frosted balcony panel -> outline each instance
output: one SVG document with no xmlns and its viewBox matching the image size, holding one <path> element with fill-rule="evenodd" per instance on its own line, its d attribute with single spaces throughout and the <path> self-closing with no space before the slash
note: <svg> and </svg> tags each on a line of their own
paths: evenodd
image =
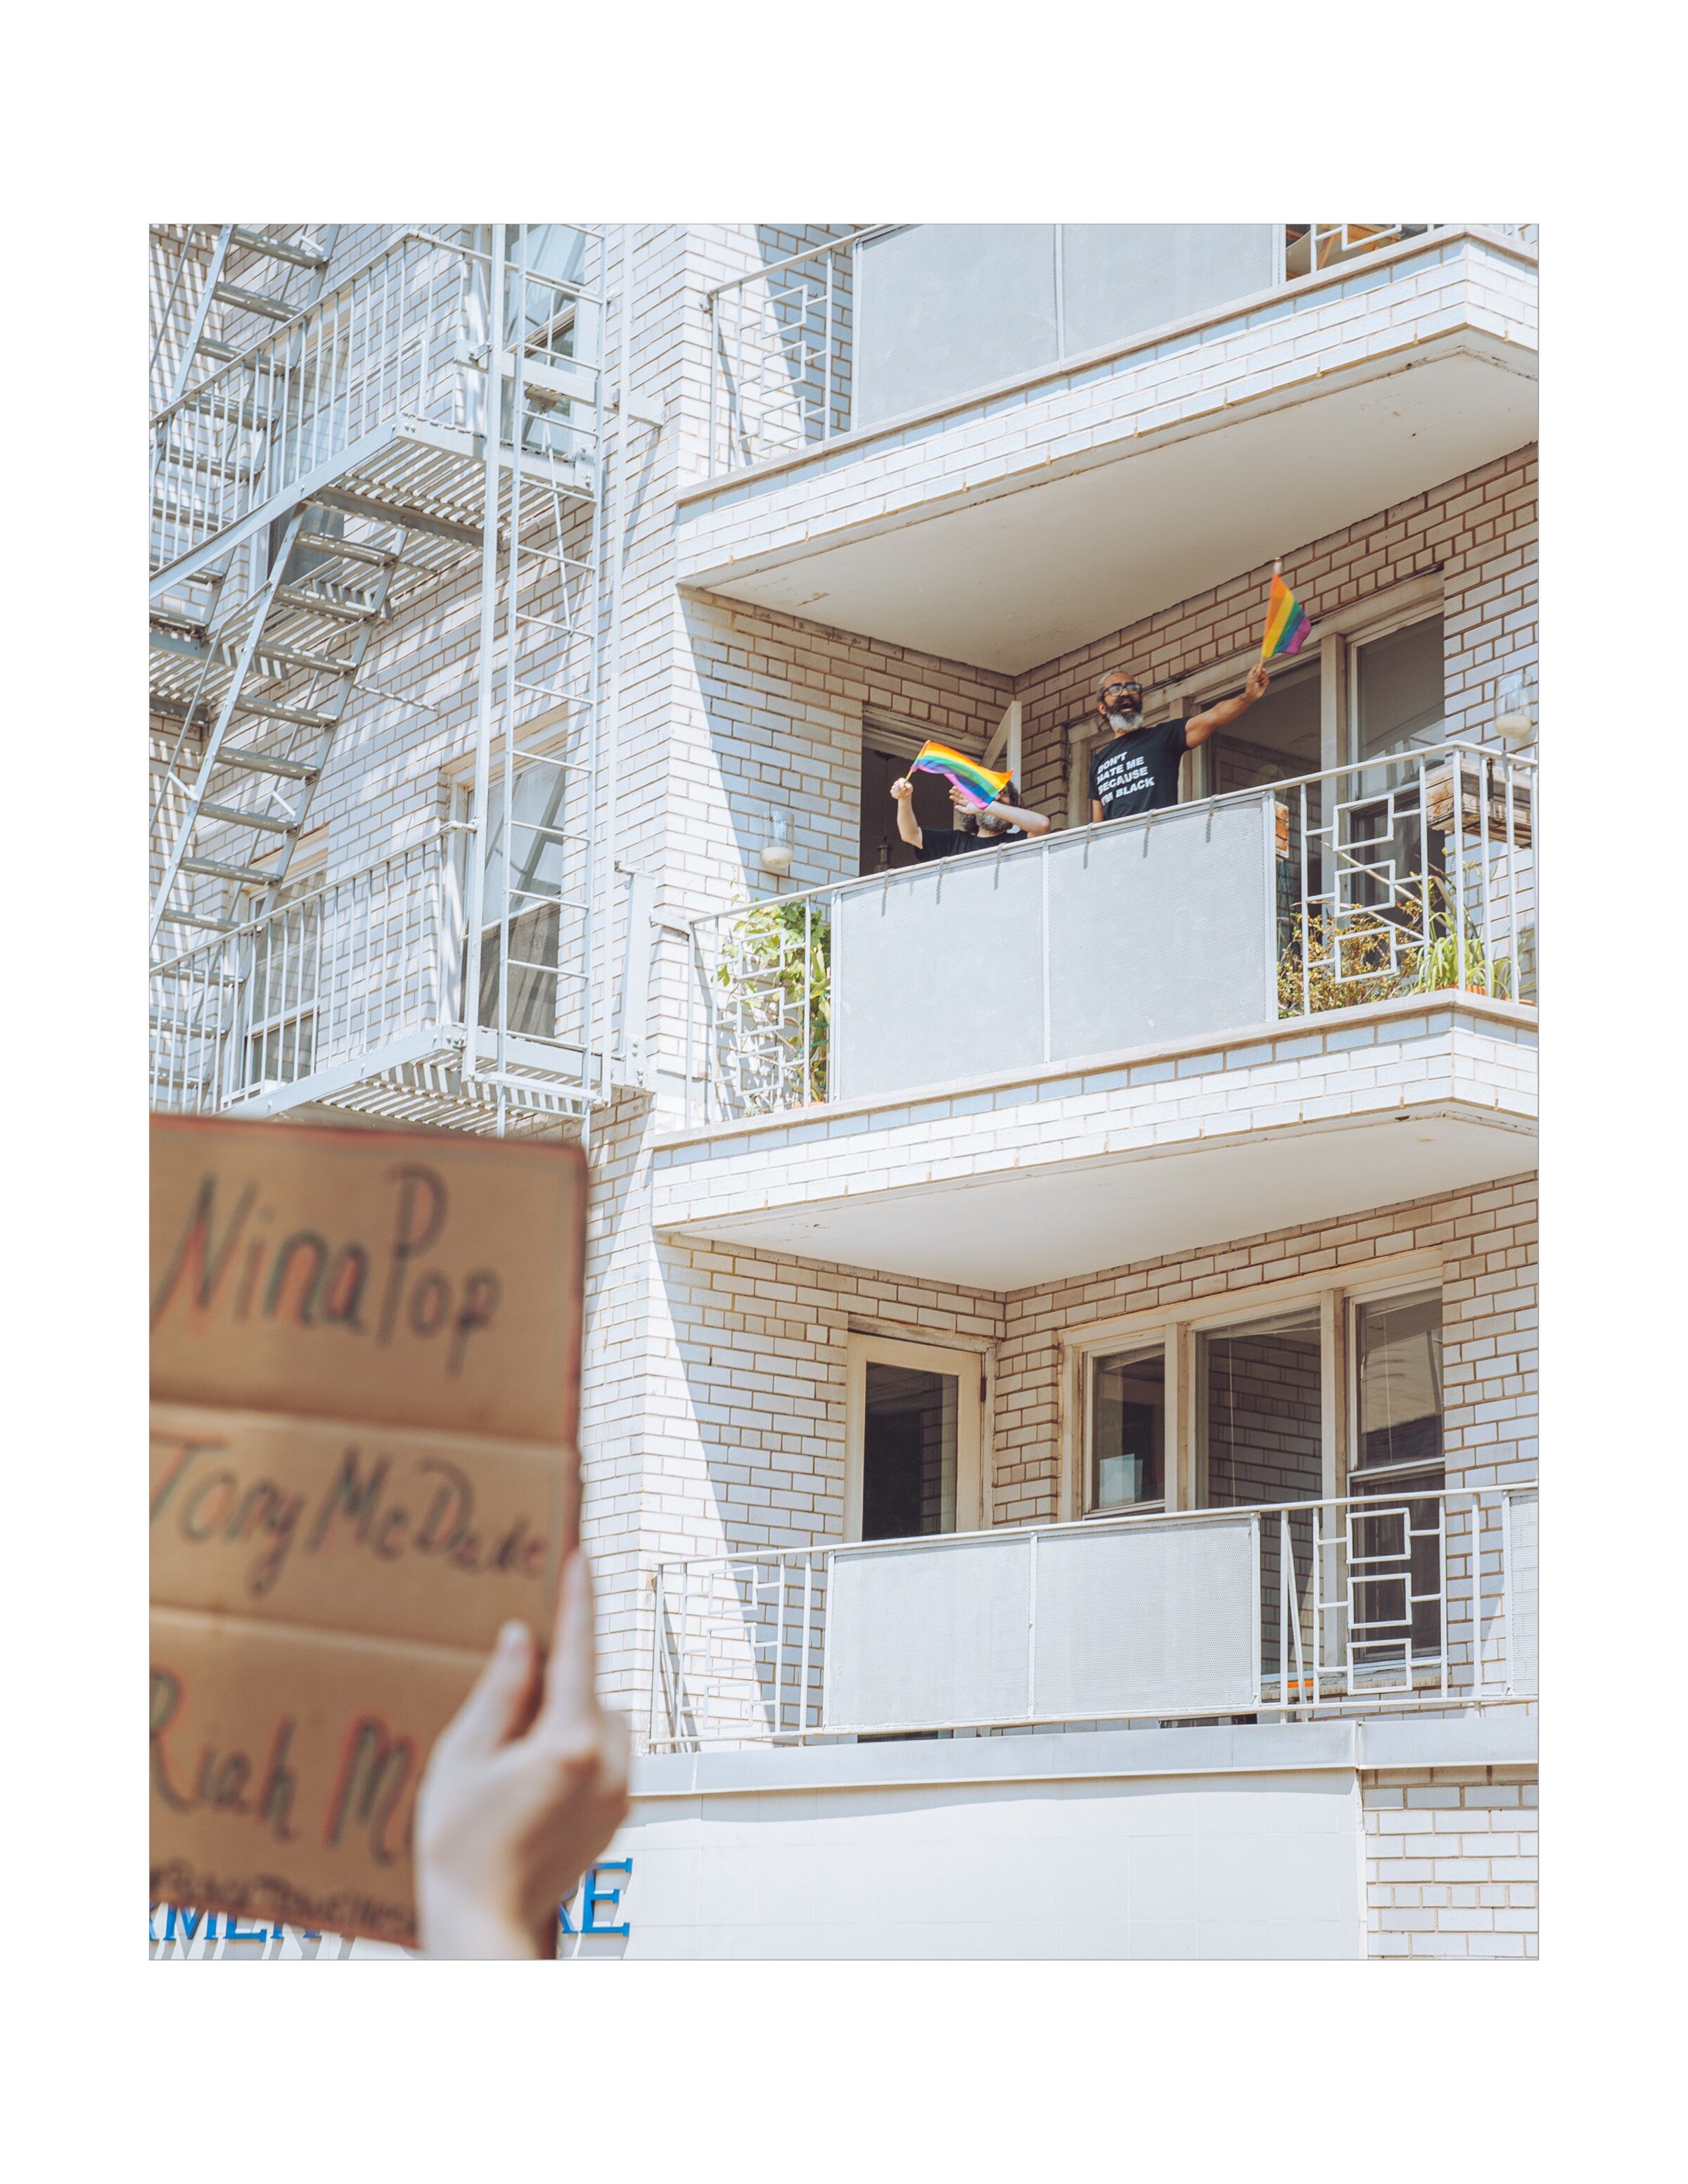
<svg viewBox="0 0 1688 2184">
<path fill-rule="evenodd" d="M 1037 847 L 989 851 L 887 874 L 883 882 L 842 890 L 833 911 L 833 1099 L 850 1100 L 1257 1025 L 1275 1019 L 1275 850 L 1269 798 L 1228 805 L 1180 807 L 1114 828 L 1078 831 Z"/>
<path fill-rule="evenodd" d="M 1281 281 L 1278 227 L 1273 224 L 1205 224 L 1074 225 L 1062 229 L 1063 354 L 1076 354 L 1118 343 L 1274 287 Z"/>
<path fill-rule="evenodd" d="M 900 228 L 856 247 L 853 276 L 857 306 L 855 428 L 941 406 L 978 390 L 1271 288 L 1281 281 L 1280 228 L 1270 223 L 1142 225 L 923 224 Z"/>
<path fill-rule="evenodd" d="M 1058 355 L 1054 231 L 1044 225 L 925 224 L 905 228 L 860 246 L 855 254 L 857 428 L 927 409 L 1053 362 Z"/>
<path fill-rule="evenodd" d="M 941 1545 L 930 1541 L 857 1552 L 838 1550 L 832 1566 L 826 1696 L 827 1726 L 892 1729 L 1025 1716 L 1028 1710 L 1028 1590 L 1031 1538 L 1021 1535 L 970 1535 Z"/>
</svg>

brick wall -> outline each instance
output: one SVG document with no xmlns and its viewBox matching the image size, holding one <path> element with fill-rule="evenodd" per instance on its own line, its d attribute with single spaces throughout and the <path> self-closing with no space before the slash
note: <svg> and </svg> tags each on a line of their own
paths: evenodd
<svg viewBox="0 0 1688 2184">
<path fill-rule="evenodd" d="M 1499 1766 L 1378 1770 L 1361 1775 L 1366 1865 L 1368 1953 L 1375 1958 L 1526 1958 L 1537 1954 L 1537 1783 L 1534 1768 Z"/>
</svg>

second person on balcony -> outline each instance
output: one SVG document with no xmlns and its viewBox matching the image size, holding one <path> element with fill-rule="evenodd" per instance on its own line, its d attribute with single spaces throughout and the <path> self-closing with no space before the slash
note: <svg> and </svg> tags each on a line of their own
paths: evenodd
<svg viewBox="0 0 1688 2184">
<path fill-rule="evenodd" d="M 950 799 L 961 822 L 955 830 L 925 827 L 915 818 L 912 807 L 913 783 L 904 776 L 892 783 L 900 838 L 916 850 L 919 861 L 928 861 L 989 847 L 1002 846 L 1048 833 L 1050 820 L 1017 805 L 1018 786 L 1011 779 L 992 805 L 975 811 L 958 788 L 951 788 Z"/>
</svg>

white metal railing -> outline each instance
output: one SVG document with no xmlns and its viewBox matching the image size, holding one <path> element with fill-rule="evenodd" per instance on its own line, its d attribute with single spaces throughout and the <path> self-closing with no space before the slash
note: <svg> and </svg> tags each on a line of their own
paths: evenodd
<svg viewBox="0 0 1688 2184">
<path fill-rule="evenodd" d="M 1250 1508 L 1134 1515 L 894 1541 L 833 1545 L 665 1563 L 657 1568 L 648 1737 L 652 1749 L 1099 1721 L 1256 1715 L 1277 1719 L 1515 1702 L 1536 1696 L 1536 1490 L 1532 1486 L 1423 1491 L 1405 1483 L 1339 1498 Z"/>
<path fill-rule="evenodd" d="M 1126 847 L 1176 817 L 1189 830 L 1189 855 L 1167 883 L 1207 902 L 1223 882 L 1236 942 L 1255 951 L 1261 978 L 1211 985 L 1210 1022 L 1188 1019 L 1192 1038 L 1314 1017 L 1335 1007 L 1452 989 L 1532 1004 L 1535 994 L 1535 762 L 1510 751 L 1449 742 L 1201 800 L 1163 812 L 1062 832 L 959 861 L 966 868 L 1003 860 L 994 883 L 1016 929 L 1045 937 L 1020 978 L 1003 964 L 988 991 L 971 994 L 967 1027 L 939 1023 L 912 972 L 922 949 L 965 950 L 967 911 L 950 861 L 888 872 L 707 915 L 693 922 L 682 1060 L 688 1127 L 792 1110 L 863 1090 L 909 1091 L 1004 1066 L 1006 1030 L 1042 1023 L 1045 1038 L 1031 1063 L 1109 1052 L 1133 1043 L 1096 1025 L 1095 944 L 1068 948 L 1053 922 L 1052 901 L 1081 921 Z M 1212 938 L 1187 920 L 1142 970 L 1189 994 L 1212 969 Z M 895 889 L 905 976 L 889 977 L 877 955 L 834 950 L 843 930 L 883 929 L 886 890 Z M 1237 864 L 1221 821 L 1253 809 L 1259 821 Z M 1259 889 L 1234 888 L 1253 871 L 1257 842 L 1263 867 Z M 944 1066 L 922 1061 L 938 1038 Z"/>
<path fill-rule="evenodd" d="M 468 978 L 462 823 L 452 823 L 406 850 L 337 880 L 306 888 L 226 933 L 153 967 L 150 975 L 150 1103 L 157 1109 L 207 1113 L 326 1097 L 408 1064 L 463 1064 L 472 1039 L 465 1009 Z M 483 1077 L 501 1052 L 510 1091 L 532 1106 L 577 1112 L 625 1061 L 605 1031 L 604 1001 L 578 968 L 581 951 L 560 878 L 547 892 L 510 889 L 487 900 L 493 930 L 484 937 L 472 1052 Z M 648 975 L 649 951 L 636 932 L 623 970 L 630 990 Z M 502 989 L 492 975 L 502 912 L 511 974 Z"/>
<path fill-rule="evenodd" d="M 704 297 L 711 346 L 706 474 L 720 476 L 765 462 L 815 451 L 855 426 L 855 250 L 863 242 L 890 231 L 887 223 L 861 227 L 716 285 Z M 1281 283 L 1286 287 L 1446 226 L 1355 223 L 1286 224 L 1282 231 Z M 1490 231 L 1533 243 L 1534 228 L 1489 222 Z M 1050 368 L 1057 368 L 1067 352 L 1060 343 Z M 1155 337 L 1133 335 L 1133 346 Z"/>
<path fill-rule="evenodd" d="M 401 415 L 448 425 L 463 422 L 462 343 L 475 272 L 473 253 L 408 232 L 371 260 L 161 411 L 153 425 L 152 569 L 159 571 L 331 465 L 358 440 Z"/>
<path fill-rule="evenodd" d="M 162 1109 L 208 1113 L 238 1106 L 426 1034 L 445 1034 L 461 1022 L 462 918 L 448 833 L 444 832 L 365 870 L 302 894 L 237 929 L 153 968 L 150 978 L 151 1105 Z"/>
</svg>

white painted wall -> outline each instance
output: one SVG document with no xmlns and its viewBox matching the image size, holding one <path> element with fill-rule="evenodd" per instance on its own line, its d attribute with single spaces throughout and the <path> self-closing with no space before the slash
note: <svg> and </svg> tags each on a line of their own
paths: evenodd
<svg viewBox="0 0 1688 2184">
<path fill-rule="evenodd" d="M 1364 1954 L 1360 1776 L 1352 1768 L 1167 1776 L 1108 1772 L 1153 1734 L 1113 1733 L 865 1746 L 745 1758 L 746 1787 L 636 1796 L 632 1815 L 606 1855 L 633 1862 L 612 1918 L 627 1921 L 628 1936 L 565 1939 L 565 1955 L 634 1958 L 1352 1958 Z M 752 1775 L 773 1765 L 816 1786 L 772 1788 Z M 718 1783 L 731 1758 L 720 1754 L 700 1765 Z M 688 1763 L 643 1762 L 644 1777 Z M 955 1780 L 974 1768 L 994 1779 Z M 917 1760 L 928 1779 L 905 1779 Z"/>
</svg>

